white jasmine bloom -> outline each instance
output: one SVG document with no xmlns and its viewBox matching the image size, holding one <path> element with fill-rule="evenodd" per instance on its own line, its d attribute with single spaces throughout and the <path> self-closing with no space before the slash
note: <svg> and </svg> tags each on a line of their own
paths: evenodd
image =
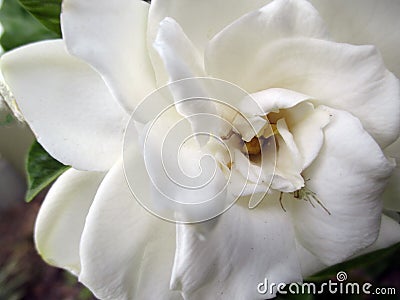
<svg viewBox="0 0 400 300">
<path fill-rule="evenodd" d="M 398 138 L 400 123 L 399 55 L 395 52 L 400 40 L 398 32 L 382 33 L 389 28 L 398 28 L 399 1 L 326 1 L 284 0 L 210 1 L 156 0 L 150 5 L 139 0 L 97 1 L 64 0 L 62 16 L 63 40 L 35 43 L 3 55 L 1 68 L 7 83 L 17 100 L 20 110 L 41 143 L 52 156 L 73 167 L 60 177 L 49 192 L 39 214 L 35 231 L 36 246 L 44 259 L 53 265 L 70 270 L 101 299 L 261 299 L 274 296 L 274 291 L 264 296 L 257 293 L 257 285 L 266 278 L 271 282 L 295 282 L 325 267 L 345 260 L 360 253 L 388 246 L 400 240 L 400 227 L 395 221 L 382 214 L 381 194 L 396 164 L 382 151 Z M 157 183 L 178 198 L 190 201 L 198 195 L 168 186 L 157 155 L 161 141 L 175 122 L 188 122 L 190 130 L 197 134 L 204 128 L 229 144 L 230 155 L 207 139 L 195 141 L 183 150 L 182 168 L 192 176 L 196 171 L 189 159 L 196 161 L 204 154 L 212 155 L 218 163 L 214 179 L 202 190 L 208 198 L 227 185 L 226 198 L 242 195 L 229 210 L 212 220 L 196 224 L 172 224 L 152 215 L 135 201 L 126 181 L 121 157 L 123 134 L 130 116 L 145 97 L 166 83 L 198 76 L 228 81 L 249 93 L 251 97 L 226 102 L 249 119 L 254 130 L 245 129 L 240 121 L 216 105 L 174 104 L 159 128 L 160 140 L 150 139 L 148 149 L 143 139 L 150 122 L 148 113 L 133 115 L 138 137 L 130 166 L 136 168 L 136 189 L 155 203 L 163 203 L 162 196 L 149 187 Z M 229 130 L 217 123 L 191 121 L 190 116 L 198 112 L 224 116 L 237 130 Z M 191 96 L 199 85 L 170 90 L 172 100 Z M 268 158 L 270 153 L 277 154 L 275 173 L 270 172 L 269 159 L 260 164 L 259 155 Z M 262 201 L 251 202 L 251 194 L 268 192 Z M 244 194 L 234 192 L 233 188 L 245 184 Z"/>
</svg>

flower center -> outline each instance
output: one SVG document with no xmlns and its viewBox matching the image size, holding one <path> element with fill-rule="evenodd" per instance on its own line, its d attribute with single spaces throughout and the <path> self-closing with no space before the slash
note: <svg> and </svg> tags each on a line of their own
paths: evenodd
<svg viewBox="0 0 400 300">
<path fill-rule="evenodd" d="M 263 141 L 260 139 L 254 136 L 250 142 L 244 142 L 244 150 L 247 150 L 247 153 L 250 155 L 258 155 L 261 153 L 261 149 Z"/>
<path fill-rule="evenodd" d="M 263 152 L 263 148 L 265 144 L 267 144 L 268 140 L 272 137 L 279 134 L 276 124 L 270 122 L 267 116 L 263 116 L 268 122 L 260 131 L 260 132 L 249 141 L 247 143 L 242 137 L 242 153 L 248 156 L 249 160 L 254 163 L 260 162 Z M 277 140 L 273 139 L 277 147 L 278 147 Z"/>
</svg>

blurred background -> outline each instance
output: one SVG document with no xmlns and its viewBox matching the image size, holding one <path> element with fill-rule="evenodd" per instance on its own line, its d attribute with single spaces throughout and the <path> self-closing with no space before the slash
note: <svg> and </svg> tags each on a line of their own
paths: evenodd
<svg viewBox="0 0 400 300">
<path fill-rule="evenodd" d="M 42 191 L 28 204 L 24 200 L 27 185 L 25 171 L 25 157 L 34 141 L 34 137 L 26 126 L 15 118 L 9 109 L 0 100 L 0 300 L 16 300 L 20 299 L 35 300 L 41 299 L 58 300 L 76 299 L 81 300 L 95 299 L 89 291 L 77 282 L 77 279 L 65 271 L 46 265 L 37 254 L 33 242 L 33 231 L 36 215 L 47 190 Z M 331 278 L 335 280 L 337 271 L 347 271 L 349 282 L 369 282 L 376 287 L 395 287 L 398 295 L 386 296 L 360 295 L 303 295 L 279 296 L 280 299 L 327 299 L 340 297 L 342 299 L 373 299 L 377 298 L 394 299 L 400 299 L 400 250 L 398 245 L 388 249 L 371 254 L 331 268 L 309 279 L 314 282 L 321 283 Z M 3 52 L 34 41 L 59 37 L 59 34 L 49 30 L 38 21 L 16 0 L 0 0 L 0 31 L 1 35 L 0 44 Z M 398 197 L 397 192 L 390 196 Z"/>
</svg>

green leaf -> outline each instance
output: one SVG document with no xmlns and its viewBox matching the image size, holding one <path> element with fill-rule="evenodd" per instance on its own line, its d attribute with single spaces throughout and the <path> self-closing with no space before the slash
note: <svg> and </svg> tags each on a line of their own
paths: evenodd
<svg viewBox="0 0 400 300">
<path fill-rule="evenodd" d="M 61 4 L 62 0 L 19 0 L 23 7 L 35 17 L 46 27 L 60 36 L 61 36 L 60 18 L 61 10 Z"/>
<path fill-rule="evenodd" d="M 0 43 L 6 52 L 15 48 L 29 43 L 47 39 L 52 39 L 57 38 L 61 35 L 52 32 L 46 28 L 37 20 L 23 8 L 17 0 L 4 0 L 0 12 L 0 21 L 4 29 L 4 34 L 1 36 Z"/>
<path fill-rule="evenodd" d="M 28 181 L 28 189 L 27 193 L 25 197 L 26 202 L 32 201 L 35 196 L 69 168 L 71 168 L 62 164 L 50 156 L 42 147 L 36 140 L 32 146 L 29 152 L 27 157 L 26 166 Z"/>
<path fill-rule="evenodd" d="M 364 267 L 379 262 L 383 262 L 389 257 L 395 253 L 400 249 L 400 242 L 390 247 L 369 253 L 355 258 L 339 264 L 332 266 L 318 273 L 307 278 L 306 281 L 318 282 L 325 281 L 335 276 L 340 271 L 348 271 L 355 268 Z"/>
</svg>

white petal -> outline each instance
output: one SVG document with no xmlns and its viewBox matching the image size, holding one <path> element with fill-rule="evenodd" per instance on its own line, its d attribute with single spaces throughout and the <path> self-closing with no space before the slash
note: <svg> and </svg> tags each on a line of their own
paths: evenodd
<svg viewBox="0 0 400 300">
<path fill-rule="evenodd" d="M 324 137 L 323 132 L 323 128 L 329 123 L 330 117 L 328 112 L 318 107 L 315 110 L 311 103 L 308 102 L 302 103 L 291 109 L 285 111 L 284 115 L 286 119 L 292 135 L 302 157 L 303 162 L 302 165 L 302 170 L 308 167 L 314 160 L 317 156 L 323 144 Z"/>
<path fill-rule="evenodd" d="M 151 5 L 149 20 L 150 39 L 154 38 L 159 23 L 166 17 L 172 17 L 179 23 L 199 50 L 203 50 L 207 42 L 224 27 L 246 13 L 261 7 L 269 2 L 268 0 L 231 1 L 223 0 L 212 1 L 208 0 L 199 2 L 199 1 L 174 0 L 170 1 L 154 0 Z M 202 26 L 193 26 L 193 24 L 202 24 Z"/>
<path fill-rule="evenodd" d="M 226 203 L 230 198 L 226 197 L 227 187 L 226 180 L 216 160 L 207 152 L 199 146 L 186 119 L 176 115 L 173 109 L 165 112 L 146 128 L 143 149 L 144 157 L 135 157 L 136 153 L 132 151 L 125 151 L 125 160 L 128 164 L 127 175 L 130 182 L 135 183 L 141 180 L 145 172 L 150 177 L 149 182 L 154 193 L 151 197 L 140 192 L 139 200 L 144 201 L 146 207 L 157 214 L 169 220 L 177 220 L 183 222 L 190 222 L 201 221 L 214 217 L 223 211 Z M 133 163 L 135 168 L 130 167 Z"/>
<path fill-rule="evenodd" d="M 98 171 L 108 169 L 117 158 L 121 149 L 123 130 L 126 119 L 125 113 L 113 99 L 100 76 L 87 65 L 66 53 L 63 42 L 58 40 L 41 42 L 22 47 L 6 54 L 1 59 L 1 68 L 6 81 L 16 98 L 19 107 L 38 140 L 49 153 L 58 160 L 77 169 Z"/>
<path fill-rule="evenodd" d="M 227 0 L 209 0 L 199 1 L 193 0 L 189 1 L 185 0 L 174 0 L 170 1 L 160 0 L 153 0 L 151 4 L 149 15 L 148 41 L 151 57 L 157 78 L 157 82 L 161 85 L 165 83 L 165 72 L 158 56 L 154 51 L 151 51 L 151 47 L 156 38 L 160 22 L 167 17 L 171 17 L 177 21 L 197 48 L 202 54 L 207 43 L 218 31 L 239 17 L 248 12 L 267 4 L 271 0 L 249 0 L 245 1 L 237 0 L 233 1 Z M 202 24 L 199 26 L 192 24 Z"/>
<path fill-rule="evenodd" d="M 251 94 L 239 103 L 240 111 L 250 115 L 258 115 L 261 109 L 264 115 L 273 112 L 280 112 L 280 117 L 284 117 L 291 133 L 303 158 L 302 169 L 305 169 L 316 157 L 322 145 L 323 139 L 322 129 L 329 121 L 329 115 L 326 111 L 319 109 L 315 110 L 313 106 L 309 101 L 312 100 L 310 96 L 279 88 L 272 88 Z M 254 105 L 248 105 L 252 101 L 257 103 L 258 107 Z"/>
<path fill-rule="evenodd" d="M 83 59 L 100 72 L 118 100 L 129 112 L 148 94 L 155 88 L 154 72 L 150 62 L 146 45 L 147 18 L 149 6 L 147 2 L 136 0 L 118 0 L 110 1 L 88 0 L 84 1 L 70 0 L 64 0 L 61 18 L 63 37 L 70 52 L 78 57 Z"/>
<path fill-rule="evenodd" d="M 292 135 L 289 131 L 284 118 L 277 121 L 277 128 L 279 132 L 279 136 L 276 137 L 279 148 L 277 152 L 275 174 L 277 178 L 273 180 L 271 188 L 285 192 L 292 192 L 299 189 L 304 186 L 304 181 L 301 175 L 302 167 L 302 158 Z"/>
<path fill-rule="evenodd" d="M 357 256 L 371 252 L 386 248 L 391 246 L 396 243 L 400 243 L 400 227 L 399 223 L 395 221 L 386 215 L 382 215 L 381 224 L 379 234 L 377 240 L 370 246 L 355 255 Z"/>
<path fill-rule="evenodd" d="M 73 169 L 69 169 L 54 183 L 47 195 L 42 205 L 37 218 L 35 226 L 35 243 L 38 251 L 45 261 L 52 265 L 66 269 L 78 276 L 80 269 L 79 245 L 86 218 L 98 188 L 105 174 L 98 172 L 77 171 Z"/>
<path fill-rule="evenodd" d="M 311 206 L 309 202 L 294 198 L 289 199 L 293 202 L 293 216 L 296 223 L 296 230 L 299 240 L 305 248 L 318 257 L 326 264 L 333 264 L 343 261 L 358 251 L 372 244 L 378 236 L 382 207 L 380 197 L 389 176 L 393 168 L 393 164 L 388 161 L 377 144 L 363 128 L 359 121 L 353 116 L 346 112 L 325 108 L 333 117 L 329 125 L 325 129 L 325 142 L 317 158 L 309 168 L 303 172 L 307 188 L 315 193 L 321 204 L 317 203 L 315 199 L 310 200 L 315 207 Z M 328 210 L 330 215 L 323 209 L 322 205 Z"/>
<path fill-rule="evenodd" d="M 318 258 L 306 249 L 297 241 L 296 242 L 296 248 L 298 255 L 303 278 L 305 278 L 318 272 L 326 268 L 328 266 L 324 264 L 318 259 Z"/>
<path fill-rule="evenodd" d="M 378 236 L 377 240 L 371 245 L 361 251 L 356 253 L 352 258 L 389 247 L 396 243 L 400 242 L 400 225 L 392 219 L 384 215 L 382 215 L 380 230 Z M 314 274 L 328 267 L 320 261 L 316 256 L 311 253 L 306 249 L 298 242 L 296 245 L 300 261 L 303 277 L 305 278 Z"/>
<path fill-rule="evenodd" d="M 243 46 L 254 42 L 248 37 L 261 30 L 258 26 L 253 26 L 244 31 L 245 26 L 236 26 L 225 30 L 210 43 L 206 64 L 208 71 L 215 77 L 224 79 L 234 83 L 251 92 L 255 92 L 278 87 L 292 90 L 309 96 L 313 99 L 315 104 L 324 104 L 340 109 L 349 111 L 359 118 L 365 128 L 378 142 L 382 147 L 386 147 L 396 139 L 399 133 L 400 115 L 400 89 L 398 79 L 391 73 L 387 71 L 381 57 L 375 48 L 371 46 L 355 46 L 314 39 L 284 39 L 268 42 L 268 36 L 261 43 L 248 48 Z M 234 53 L 228 50 L 235 49 Z"/>
<path fill-rule="evenodd" d="M 204 76 L 204 64 L 201 55 L 192 43 L 178 23 L 172 18 L 168 17 L 161 21 L 158 33 L 153 45 L 163 61 L 170 81 L 174 81 L 186 78 L 198 76 Z"/>
<path fill-rule="evenodd" d="M 166 18 L 161 22 L 160 27 L 154 46 L 161 58 L 165 66 L 169 82 L 175 82 L 168 86 L 173 95 L 177 110 L 188 119 L 192 126 L 194 133 L 205 132 L 210 133 L 216 131 L 220 126 L 216 108 L 208 93 L 205 85 L 202 79 L 193 79 L 196 77 L 203 77 L 205 76 L 202 58 L 177 22 L 170 18 Z M 200 142 L 205 143 L 207 139 L 201 139 Z M 193 78 L 189 80 L 180 80 L 186 78 Z"/>
<path fill-rule="evenodd" d="M 208 45 L 206 51 L 206 68 L 212 75 L 216 75 L 217 79 L 221 75 L 227 75 L 230 77 L 222 78 L 234 83 L 239 83 L 239 86 L 251 92 L 255 92 L 274 86 L 267 86 L 255 89 L 254 86 L 258 86 L 259 81 L 264 79 L 257 76 L 258 74 L 254 72 L 259 68 L 268 68 L 265 61 L 260 61 L 260 57 L 267 58 L 263 53 L 265 48 L 277 41 L 284 39 L 288 39 L 304 37 L 315 38 L 325 38 L 327 35 L 325 26 L 317 11 L 305 0 L 296 1 L 290 0 L 277 0 L 256 11 L 250 13 L 244 16 L 225 28 L 212 39 Z M 268 61 L 273 64 L 276 57 L 268 56 Z"/>
<path fill-rule="evenodd" d="M 249 96 L 257 103 L 262 110 L 263 114 L 265 115 L 271 112 L 277 112 L 281 109 L 285 109 L 293 107 L 302 102 L 307 100 L 311 100 L 310 96 L 295 92 L 290 90 L 279 88 L 268 88 L 270 89 L 263 90 L 259 92 L 253 93 Z M 246 105 L 250 99 L 244 99 L 240 104 L 241 111 L 246 113 L 256 115 L 258 111 L 249 110 L 251 109 L 255 109 L 255 106 L 250 106 Z"/>
<path fill-rule="evenodd" d="M 400 21 L 399 17 L 400 11 L 400 2 L 397 0 L 354 0 L 350 1 L 344 0 L 309 0 L 316 7 L 326 23 L 330 33 L 334 40 L 360 45 L 371 44 L 376 45 L 382 54 L 385 61 L 386 66 L 400 78 L 400 58 L 399 54 L 400 42 L 400 31 L 395 29 L 400 28 Z"/>
<path fill-rule="evenodd" d="M 152 215 L 139 205 L 131 193 L 125 180 L 122 163 L 117 163 L 106 176 L 99 189 L 88 215 L 81 242 L 81 258 L 82 270 L 79 278 L 98 298 L 105 299 L 182 299 L 178 293 L 170 291 L 168 287 L 172 266 L 175 244 L 175 225 L 164 221 Z"/>
<path fill-rule="evenodd" d="M 243 195 L 247 195 L 252 193 L 244 191 L 247 190 L 251 191 L 251 185 L 253 184 L 260 185 L 265 192 L 268 188 L 268 184 L 271 182 L 271 178 L 273 175 L 274 168 L 268 165 L 266 166 L 251 162 L 249 159 L 247 153 L 246 155 L 237 149 L 234 149 L 232 155 L 233 153 L 232 171 L 233 171 L 231 180 L 236 186 L 235 187 L 239 191 L 243 190 Z M 240 179 L 244 180 L 239 186 L 238 184 L 238 180 L 240 183 Z M 240 192 L 235 194 L 240 195 Z M 268 159 L 263 158 L 264 161 Z"/>
<path fill-rule="evenodd" d="M 276 202 L 272 203 L 266 200 L 255 209 L 251 210 L 247 208 L 248 198 L 243 198 L 218 218 L 198 225 L 178 225 L 177 232 L 177 248 L 171 284 L 173 288 L 181 290 L 186 299 L 213 299 L 217 296 L 226 299 L 262 299 L 274 297 L 274 292 L 262 295 L 257 292 L 257 286 L 266 279 L 270 282 L 300 282 L 302 279 L 295 246 L 294 233 L 289 214 L 285 214 Z"/>
</svg>

